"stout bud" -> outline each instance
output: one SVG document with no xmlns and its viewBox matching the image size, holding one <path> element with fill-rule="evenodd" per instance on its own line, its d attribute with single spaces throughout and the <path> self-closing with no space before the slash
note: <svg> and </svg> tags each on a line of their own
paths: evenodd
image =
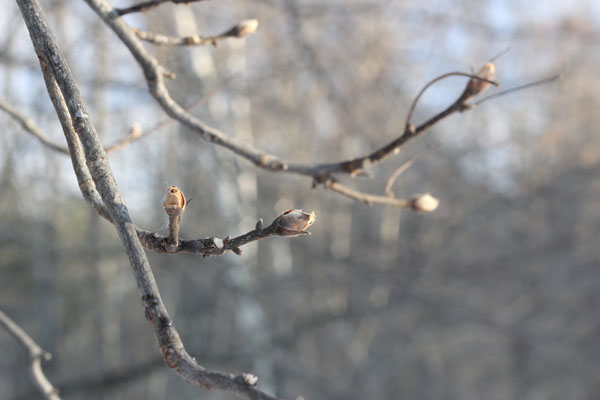
<svg viewBox="0 0 600 400">
<path fill-rule="evenodd" d="M 255 32 L 258 26 L 258 20 L 254 19 L 247 19 L 243 20 L 233 27 L 230 32 L 230 36 L 241 38 L 247 37 Z"/>
<path fill-rule="evenodd" d="M 278 217 L 274 223 L 276 227 L 275 231 L 278 235 L 285 236 L 295 236 L 305 234 L 311 234 L 306 229 L 312 225 L 316 218 L 316 214 L 313 212 L 309 214 L 300 210 L 291 209 L 286 211 Z"/>
<path fill-rule="evenodd" d="M 465 92 L 468 93 L 468 97 L 474 96 L 480 93 L 488 87 L 491 83 L 481 80 L 471 78 L 468 83 Z M 487 62 L 475 75 L 481 78 L 484 78 L 489 80 L 493 80 L 495 76 L 495 65 L 491 62 Z"/>
<path fill-rule="evenodd" d="M 439 200 L 429 194 L 424 194 L 413 199 L 411 204 L 412 208 L 416 211 L 425 212 L 431 212 L 437 209 L 439 204 Z"/>
<path fill-rule="evenodd" d="M 166 209 L 172 207 L 179 208 L 177 209 L 183 210 L 186 204 L 186 200 L 184 194 L 180 191 L 178 187 L 174 186 L 170 186 L 167 190 L 163 204 Z"/>
</svg>

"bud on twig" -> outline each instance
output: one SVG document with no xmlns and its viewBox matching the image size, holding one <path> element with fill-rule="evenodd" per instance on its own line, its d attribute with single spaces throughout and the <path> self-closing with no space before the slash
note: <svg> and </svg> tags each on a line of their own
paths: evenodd
<svg viewBox="0 0 600 400">
<path fill-rule="evenodd" d="M 241 21 L 228 32 L 228 36 L 240 38 L 246 37 L 252 34 L 257 30 L 258 24 L 258 19 L 247 19 Z"/>
<path fill-rule="evenodd" d="M 424 194 L 413 199 L 411 203 L 411 207 L 416 211 L 425 212 L 431 212 L 437 209 L 439 204 L 439 200 L 429 194 Z"/>
<path fill-rule="evenodd" d="M 311 233 L 305 230 L 312 225 L 316 218 L 316 214 L 313 212 L 309 214 L 300 210 L 291 209 L 286 211 L 275 220 L 273 224 L 276 233 L 281 236 L 294 236 L 306 234 L 310 234 Z"/>
<path fill-rule="evenodd" d="M 179 236 L 179 225 L 181 217 L 183 214 L 186 204 L 186 200 L 184 194 L 175 186 L 169 186 L 167 189 L 164 201 L 163 202 L 164 208 L 169 218 L 168 227 L 168 235 L 166 249 L 169 252 L 175 252 L 179 244 L 178 234 Z"/>
<path fill-rule="evenodd" d="M 163 204 L 166 210 L 169 207 L 175 207 L 182 210 L 184 209 L 186 204 L 186 200 L 184 195 L 177 186 L 170 186 L 167 190 Z"/>
<path fill-rule="evenodd" d="M 132 139 L 136 139 L 142 136 L 142 127 L 140 123 L 136 122 L 130 127 L 129 137 Z"/>
<path fill-rule="evenodd" d="M 471 78 L 468 83 L 465 92 L 470 97 L 474 96 L 480 93 L 488 87 L 491 83 L 481 80 Z M 495 74 L 495 65 L 491 62 L 487 62 L 476 74 L 476 76 L 490 80 L 494 80 Z"/>
</svg>

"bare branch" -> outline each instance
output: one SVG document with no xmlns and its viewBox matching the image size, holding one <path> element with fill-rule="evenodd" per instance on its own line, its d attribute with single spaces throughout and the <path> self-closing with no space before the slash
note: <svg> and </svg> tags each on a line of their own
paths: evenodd
<svg viewBox="0 0 600 400">
<path fill-rule="evenodd" d="M 497 82 L 472 74 L 460 72 L 451 72 L 439 76 L 435 78 L 426 84 L 419 92 L 411 104 L 409 111 L 406 118 L 405 129 L 410 130 L 410 122 L 415 109 L 417 104 L 421 97 L 426 91 L 430 87 L 436 83 L 447 78 L 454 76 L 459 76 L 468 77 L 472 79 L 480 80 L 497 86 L 499 85 Z M 461 101 L 464 100 L 459 98 Z"/>
<path fill-rule="evenodd" d="M 70 153 L 68 148 L 52 142 L 44 132 L 33 121 L 7 102 L 0 100 L 0 108 L 4 111 L 23 127 L 23 129 L 37 138 L 42 143 L 51 149 L 69 156 Z M 133 142 L 143 137 L 140 131 L 141 127 L 134 125 L 126 137 L 111 145 L 105 148 L 106 153 L 110 153 L 124 148 Z"/>
<path fill-rule="evenodd" d="M 404 163 L 389 177 L 384 190 L 385 195 L 388 196 L 393 197 L 392 187 L 398 177 L 412 166 L 419 158 L 422 154 L 415 156 L 410 159 Z M 439 149 L 440 144 L 438 143 L 437 145 L 429 149 L 426 153 Z"/>
<path fill-rule="evenodd" d="M 228 238 L 222 239 L 211 237 L 202 239 L 178 240 L 179 224 L 183 209 L 178 210 L 172 207 L 164 208 L 169 216 L 169 235 L 165 237 L 157 233 L 144 230 L 136 227 L 136 233 L 145 248 L 161 253 L 173 254 L 183 252 L 199 255 L 206 257 L 225 254 L 229 250 L 241 256 L 242 252 L 239 247 L 251 242 L 276 235 L 274 232 L 266 231 L 259 233 L 252 231 L 228 242 Z M 88 203 L 103 217 L 112 223 L 112 219 L 102 200 L 88 169 L 79 139 L 75 133 L 63 97 L 54 80 L 49 73 L 43 76 L 49 79 L 47 86 L 65 133 L 70 149 L 64 151 L 71 156 L 74 169 L 80 189 Z M 10 107 L 10 114 L 14 113 L 43 137 L 47 137 L 42 130 L 16 110 Z M 161 122 L 150 129 L 146 134 L 173 120 L 169 119 Z M 203 98 L 188 107 L 192 108 L 204 100 Z M 133 130 L 129 136 L 137 137 Z M 225 246 L 221 246 L 221 242 L 225 242 Z M 0 102 L 0 106 L 7 103 Z M 55 150 L 55 147 L 48 146 Z"/>
<path fill-rule="evenodd" d="M 124 8 L 115 8 L 119 16 L 125 15 L 130 13 L 146 11 L 153 8 L 165 3 L 186 4 L 198 1 L 204 1 L 202 0 L 149 0 L 130 7 Z"/>
<path fill-rule="evenodd" d="M 470 106 L 473 107 L 477 106 L 489 100 L 506 95 L 512 93 L 530 88 L 543 85 L 549 83 L 562 79 L 562 74 L 557 74 L 550 77 L 539 80 L 512 88 L 499 92 L 489 95 L 471 104 Z"/>
<path fill-rule="evenodd" d="M 52 150 L 69 155 L 69 148 L 53 143 L 42 129 L 37 126 L 32 120 L 7 102 L 0 100 L 0 108 L 4 111 L 23 127 L 25 131 L 35 136 L 45 145 Z M 174 121 L 171 117 L 159 122 L 147 129 L 141 132 L 141 127 L 136 123 L 133 124 L 128 135 L 122 139 L 104 148 L 107 153 L 111 153 L 123 149 L 135 141 L 139 140 L 148 136 L 168 124 Z M 206 101 L 220 90 L 233 82 L 239 76 L 233 75 L 214 87 L 199 99 L 185 108 L 189 111 Z"/>
<path fill-rule="evenodd" d="M 296 236 L 310 233 L 304 230 L 311 225 L 317 217 L 312 213 L 305 213 L 301 210 L 288 210 L 279 215 L 268 227 L 263 227 L 263 222 L 261 218 L 257 223 L 255 229 L 237 237 L 233 238 L 227 237 L 223 238 L 211 237 L 191 240 L 179 239 L 176 246 L 173 245 L 173 240 L 170 235 L 166 237 L 158 234 L 140 229 L 137 229 L 137 234 L 144 247 L 159 253 L 166 253 L 173 254 L 181 252 L 199 255 L 206 257 L 221 255 L 229 251 L 231 251 L 238 255 L 242 254 L 240 247 L 258 240 L 264 239 L 275 236 Z M 302 225 L 299 229 L 289 229 L 289 222 L 292 217 L 300 218 L 298 223 Z"/>
<path fill-rule="evenodd" d="M 106 154 L 100 142 L 83 100 L 64 57 L 47 25 L 45 18 L 36 0 L 17 0 L 27 26 L 51 96 L 56 94 L 52 88 L 56 87 L 64 102 L 53 101 L 67 138 L 74 128 L 85 153 L 85 160 L 94 184 L 116 228 L 128 256 L 145 310 L 145 316 L 152 325 L 158 340 L 160 350 L 168 366 L 174 369 L 184 379 L 190 383 L 201 387 L 228 390 L 250 399 L 276 399 L 256 388 L 254 378 L 250 381 L 243 375 L 235 376 L 231 374 L 208 370 L 200 365 L 187 353 L 162 301 L 151 269 L 124 201 L 118 190 L 108 162 Z M 69 115 L 63 115 L 65 104 Z"/>
<path fill-rule="evenodd" d="M 103 0 L 85 0 L 115 32 L 132 53 L 144 71 L 151 92 L 167 114 L 190 128 L 197 133 L 205 140 L 224 147 L 245 158 L 262 168 L 275 172 L 280 171 L 312 177 L 315 184 L 322 184 L 326 188 L 333 189 L 334 186 L 325 184 L 335 174 L 342 173 L 354 176 L 366 173 L 365 169 L 386 159 L 389 155 L 398 153 L 400 147 L 410 139 L 426 131 L 435 124 L 453 113 L 466 111 L 489 98 L 500 96 L 513 90 L 490 96 L 472 104 L 467 104 L 466 100 L 482 91 L 487 84 L 499 85 L 489 75 L 493 76 L 494 68 L 490 61 L 476 74 L 457 72 L 448 73 L 434 79 L 423 87 L 412 103 L 408 113 L 404 132 L 393 141 L 367 155 L 344 161 L 310 164 L 292 163 L 228 136 L 194 117 L 172 99 L 164 83 L 164 77 L 172 75 L 163 67 L 143 47 L 136 36 L 143 36 L 147 34 L 129 26 L 121 18 L 114 18 L 115 10 Z M 410 122 L 418 100 L 429 87 L 437 82 L 451 76 L 463 76 L 471 78 L 462 95 L 457 98 L 453 104 L 416 128 Z M 243 21 L 223 34 L 205 40 L 229 36 L 243 36 L 254 31 L 256 27 L 255 20 Z M 135 138 L 130 135 L 115 145 L 108 147 L 107 152 L 124 147 L 132 141 L 144 137 L 148 133 L 144 133 Z M 180 44 L 186 41 L 193 42 L 197 39 L 180 40 Z M 161 2 L 148 2 L 155 6 Z M 530 84 L 522 88 L 534 86 Z"/>
<path fill-rule="evenodd" d="M 439 204 L 439 200 L 428 194 L 420 195 L 409 199 L 390 197 L 392 196 L 383 196 L 375 195 L 359 191 L 349 188 L 334 180 L 331 179 L 324 183 L 328 188 L 349 198 L 361 201 L 368 205 L 377 204 L 383 204 L 401 208 L 409 208 L 415 211 L 427 212 L 431 212 L 435 210 Z"/>
<path fill-rule="evenodd" d="M 219 41 L 229 38 L 243 38 L 255 32 L 259 22 L 255 19 L 250 19 L 248 20 L 244 20 L 228 30 L 218 35 L 205 37 L 197 35 L 185 37 L 175 37 L 158 34 L 141 30 L 137 28 L 131 28 L 139 39 L 158 45 L 192 46 L 211 44 L 216 47 Z"/>
<path fill-rule="evenodd" d="M 447 108 L 415 128 L 410 123 L 411 109 L 406 128 L 400 136 L 384 146 L 367 155 L 343 161 L 311 164 L 293 163 L 253 147 L 221 132 L 188 113 L 173 99 L 164 83 L 166 71 L 153 56 L 142 46 L 133 29 L 122 18 L 114 18 L 115 13 L 113 8 L 103 0 L 85 0 L 90 6 L 117 35 L 128 48 L 143 70 L 150 92 L 167 114 L 200 135 L 206 141 L 226 148 L 262 168 L 275 172 L 285 172 L 312 177 L 315 184 L 320 184 L 332 190 L 339 185 L 331 185 L 332 174 L 342 173 L 355 176 L 368 167 L 383 160 L 390 155 L 397 153 L 399 148 L 410 139 L 427 130 L 436 123 L 456 112 L 462 112 L 469 109 L 466 100 L 481 91 L 488 84 L 498 84 L 486 75 L 489 71 L 482 70 L 477 75 L 458 72 L 443 75 L 427 85 L 421 92 L 434 83 L 449 76 L 464 76 L 470 79 L 465 91 Z M 420 95 L 413 102 L 413 109 Z"/>
<path fill-rule="evenodd" d="M 41 363 L 42 359 L 47 360 L 51 360 L 51 355 L 40 347 L 24 330 L 8 317 L 5 313 L 0 310 L 0 323 L 11 336 L 13 336 L 28 353 L 30 375 L 34 384 L 47 400 L 60 400 L 58 391 L 46 377 L 41 367 Z"/>
<path fill-rule="evenodd" d="M 24 130 L 34 136 L 38 139 L 45 145 L 54 150 L 60 152 L 64 154 L 69 154 L 68 149 L 52 142 L 41 129 L 38 128 L 32 120 L 20 112 L 14 107 L 8 103 L 0 99 L 0 108 L 13 118 L 17 122 L 21 125 Z"/>
<path fill-rule="evenodd" d="M 502 50 L 494 55 L 489 59 L 487 60 L 490 62 L 494 62 L 501 57 L 510 51 L 510 47 L 507 47 Z"/>
</svg>

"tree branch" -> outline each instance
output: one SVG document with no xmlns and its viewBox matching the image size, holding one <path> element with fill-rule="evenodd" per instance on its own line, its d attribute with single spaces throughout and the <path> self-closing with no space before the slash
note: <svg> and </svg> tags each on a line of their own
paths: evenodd
<svg viewBox="0 0 600 400">
<path fill-rule="evenodd" d="M 3 312 L 0 309 L 0 323 L 11 336 L 13 336 L 22 347 L 27 351 L 29 359 L 29 369 L 31 378 L 34 384 L 42 395 L 49 400 L 60 400 L 58 391 L 46 377 L 41 367 L 41 360 L 51 360 L 51 354 L 42 349 L 29 335 Z"/>
<path fill-rule="evenodd" d="M 331 185 L 333 174 L 350 174 L 354 176 L 376 163 L 382 161 L 390 155 L 397 153 L 399 148 L 412 138 L 426 131 L 438 122 L 456 112 L 462 112 L 471 108 L 465 101 L 482 91 L 489 84 L 498 85 L 488 75 L 493 73 L 493 64 L 488 63 L 476 74 L 457 72 L 442 75 L 425 86 L 422 92 L 434 83 L 449 76 L 461 75 L 470 78 L 464 92 L 448 107 L 417 127 L 413 127 L 410 123 L 411 109 L 407 122 L 407 126 L 400 136 L 389 143 L 369 154 L 344 161 L 308 164 L 304 163 L 293 163 L 244 143 L 210 126 L 190 114 L 173 99 L 164 83 L 164 79 L 167 74 L 166 70 L 142 45 L 134 30 L 122 18 L 118 18 L 120 14 L 104 0 L 85 0 L 88 4 L 116 34 L 132 54 L 144 72 L 150 92 L 167 114 L 201 136 L 206 141 L 228 149 L 259 167 L 274 172 L 286 172 L 311 177 L 314 183 L 347 195 L 348 190 L 339 191 L 339 184 Z M 353 198 L 367 198 L 372 195 L 352 190 Z M 420 93 L 413 103 L 412 110 L 420 97 Z M 390 204 L 389 200 L 376 202 Z M 375 195 L 374 199 L 380 200 Z"/>
<path fill-rule="evenodd" d="M 158 6 L 164 3 L 186 4 L 198 1 L 204 1 L 202 0 L 149 0 L 130 7 L 124 8 L 116 8 L 115 10 L 117 11 L 119 16 L 125 15 L 130 13 L 147 11 L 148 10 Z"/>
<path fill-rule="evenodd" d="M 313 213 L 306 213 L 301 210 L 288 210 L 279 215 L 268 227 L 263 227 L 263 222 L 261 218 L 257 223 L 255 229 L 232 239 L 228 236 L 224 238 L 210 237 L 203 239 L 188 240 L 180 239 L 174 245 L 173 240 L 170 236 L 165 237 L 145 230 L 137 229 L 138 236 L 144 247 L 160 253 L 166 253 L 173 254 L 181 252 L 199 255 L 206 257 L 217 255 L 221 255 L 229 251 L 231 251 L 238 255 L 242 254 L 240 247 L 255 241 L 275 236 L 295 236 L 310 233 L 305 230 L 312 225 L 317 216 Z M 289 225 L 294 222 L 294 228 L 290 230 Z"/>
<path fill-rule="evenodd" d="M 474 107 L 479 105 L 489 100 L 509 94 L 519 91 L 534 87 L 539 86 L 556 81 L 562 79 L 562 74 L 555 74 L 555 75 L 539 80 L 525 84 L 512 88 L 486 96 L 477 101 L 472 103 L 471 106 Z"/>
<path fill-rule="evenodd" d="M 152 325 L 158 340 L 160 351 L 169 367 L 173 368 L 177 374 L 190 383 L 201 387 L 228 390 L 249 399 L 276 399 L 254 387 L 257 378 L 248 374 L 235 375 L 208 370 L 200 365 L 187 353 L 162 301 L 151 269 L 124 201 L 119 192 L 110 168 L 106 154 L 100 142 L 84 102 L 64 57 L 48 26 L 37 0 L 17 0 L 28 29 L 48 86 L 57 88 L 64 101 L 53 101 L 68 140 L 73 127 L 84 150 L 86 164 L 94 184 L 119 235 L 129 259 L 145 310 L 145 316 Z M 63 115 L 65 109 L 64 104 L 69 115 Z M 57 94 L 49 90 L 51 97 Z M 71 125 L 66 117 L 70 117 Z"/>
<path fill-rule="evenodd" d="M 172 207 L 164 209 L 169 217 L 168 237 L 148 231 L 136 227 L 136 234 L 145 248 L 161 253 L 175 254 L 181 252 L 199 255 L 206 257 L 225 254 L 229 250 L 241 256 L 242 251 L 239 247 L 257 240 L 270 237 L 277 234 L 265 232 L 258 234 L 252 231 L 228 242 L 229 238 L 221 239 L 214 237 L 209 237 L 202 239 L 178 240 L 179 224 L 183 211 Z M 86 201 L 103 217 L 112 223 L 112 218 L 104 204 L 87 167 L 80 141 L 75 132 L 62 95 L 51 75 L 53 73 L 47 71 L 44 75 L 47 85 L 47 89 L 57 112 L 67 140 L 68 148 L 64 148 L 64 152 L 71 156 L 74 169 L 80 189 Z M 0 101 L 0 109 L 6 106 L 8 113 L 19 121 L 24 121 L 27 125 L 26 129 L 31 129 L 32 133 L 39 137 L 47 138 L 44 132 L 40 129 L 30 120 L 7 103 Z M 50 145 L 50 141 L 43 141 L 47 146 L 56 151 L 63 153 L 59 145 Z M 158 125 L 168 122 L 164 121 Z"/>
<path fill-rule="evenodd" d="M 258 22 L 255 18 L 242 21 L 226 31 L 218 35 L 205 37 L 197 35 L 185 37 L 175 37 L 158 34 L 141 30 L 137 28 L 131 28 L 139 39 L 158 45 L 192 46 L 211 44 L 216 47 L 219 41 L 229 38 L 241 38 L 246 37 L 255 32 L 258 26 Z"/>
<path fill-rule="evenodd" d="M 29 118 L 7 102 L 0 100 L 0 109 L 4 111 L 12 118 L 21 125 L 24 130 L 34 136 L 43 144 L 55 151 L 68 155 L 70 154 L 68 148 L 52 142 L 48 137 L 43 130 L 38 127 L 33 120 Z M 106 153 L 110 153 L 124 148 L 133 142 L 143 137 L 138 126 L 133 126 L 127 136 L 115 143 L 105 148 Z"/>
</svg>

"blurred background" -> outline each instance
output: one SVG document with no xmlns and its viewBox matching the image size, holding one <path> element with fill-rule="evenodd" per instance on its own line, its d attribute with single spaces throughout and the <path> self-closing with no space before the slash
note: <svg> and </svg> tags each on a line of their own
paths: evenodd
<svg viewBox="0 0 600 400">
<path fill-rule="evenodd" d="M 148 252 L 163 297 L 190 354 L 207 367 L 234 373 L 251 372 L 259 376 L 261 389 L 286 397 L 313 399 L 595 399 L 600 389 L 600 278 L 598 246 L 600 179 L 600 73 L 600 5 L 593 1 L 413 1 L 224 0 L 158 8 L 124 18 L 135 27 L 177 36 L 219 34 L 245 18 L 257 18 L 261 25 L 253 36 L 219 42 L 219 47 L 148 47 L 178 78 L 168 83 L 174 97 L 207 123 L 258 147 L 297 162 L 334 161 L 364 154 L 392 140 L 403 131 L 407 109 L 422 85 L 445 72 L 477 70 L 491 57 L 507 47 L 511 50 L 496 61 L 497 77 L 504 89 L 562 72 L 564 80 L 492 100 L 469 112 L 451 116 L 402 148 L 400 154 L 371 169 L 375 179 L 341 177 L 355 188 L 381 194 L 391 173 L 415 154 L 421 157 L 393 186 L 398 197 L 430 192 L 442 201 L 438 210 L 428 216 L 397 208 L 364 205 L 320 188 L 312 189 L 309 178 L 261 170 L 226 150 L 210 145 L 166 116 L 148 93 L 139 67 L 116 37 L 83 2 L 48 0 L 41 2 L 90 108 L 93 120 L 106 145 L 119 141 L 136 122 L 148 136 L 110 155 L 111 166 L 137 226 L 165 233 L 167 220 L 161 205 L 166 182 L 179 186 L 191 201 L 182 220 L 182 238 L 234 236 L 252 230 L 258 217 L 268 223 L 287 208 L 301 208 L 318 214 L 310 237 L 268 239 L 245 246 L 243 257 L 231 253 L 207 259 L 184 254 L 169 256 Z M 129 264 L 113 227 L 94 213 L 80 195 L 68 157 L 45 146 L 0 111 L 0 307 L 54 356 L 43 368 L 65 399 L 234 399 L 233 394 L 190 387 L 165 366 L 144 313 Z M 0 96 L 33 120 L 56 144 L 65 142 L 44 86 L 38 63 L 17 6 L 9 1 L 0 15 Z M 39 399 L 28 375 L 25 353 L 7 333 L 0 330 L 0 399 Z M 465 78 L 453 78 L 435 85 L 419 103 L 413 122 L 420 123 L 454 101 L 466 84 Z M 114 6 L 132 5 L 120 0 Z"/>
</svg>

